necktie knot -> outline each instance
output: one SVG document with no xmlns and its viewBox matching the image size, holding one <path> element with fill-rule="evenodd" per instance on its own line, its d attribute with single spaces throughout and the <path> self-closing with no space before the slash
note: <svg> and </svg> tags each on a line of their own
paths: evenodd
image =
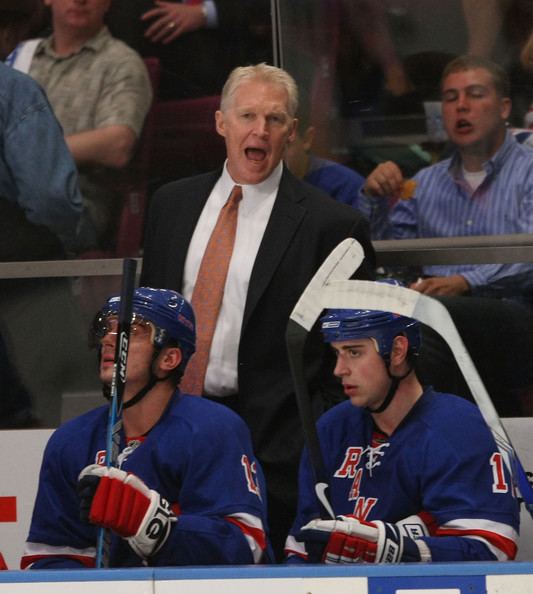
<svg viewBox="0 0 533 594">
<path fill-rule="evenodd" d="M 236 185 L 235 185 L 232 190 L 226 204 L 228 207 L 232 207 L 238 205 L 240 201 L 241 201 L 243 196 L 242 191 L 242 186 Z"/>
</svg>

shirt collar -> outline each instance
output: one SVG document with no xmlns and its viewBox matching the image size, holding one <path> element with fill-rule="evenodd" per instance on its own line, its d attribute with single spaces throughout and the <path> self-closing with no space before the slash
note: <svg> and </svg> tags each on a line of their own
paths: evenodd
<svg viewBox="0 0 533 594">
<path fill-rule="evenodd" d="M 504 141 L 498 150 L 488 160 L 483 163 L 483 168 L 487 175 L 494 175 L 503 167 L 504 163 L 508 160 L 509 156 L 516 147 L 517 146 L 517 142 L 510 131 L 507 131 Z M 456 151 L 450 163 L 449 172 L 454 179 L 463 178 L 462 173 L 462 162 L 458 151 Z"/>
<path fill-rule="evenodd" d="M 266 197 L 277 191 L 281 178 L 283 170 L 283 164 L 281 161 L 267 178 L 258 184 L 236 184 L 231 177 L 227 169 L 227 160 L 226 160 L 220 180 L 220 186 L 221 190 L 225 195 L 229 196 L 234 185 L 241 185 L 243 190 L 243 200 L 251 198 L 252 199 L 258 198 L 259 199 Z"/>
<path fill-rule="evenodd" d="M 68 58 L 73 55 L 75 55 L 86 49 L 96 52 L 102 49 L 110 35 L 107 26 L 104 25 L 96 35 L 85 42 L 79 49 L 79 50 L 68 56 L 59 56 L 55 51 L 53 47 L 53 34 L 43 40 L 38 46 L 35 53 L 38 54 L 46 54 L 56 59 L 61 59 Z"/>
</svg>

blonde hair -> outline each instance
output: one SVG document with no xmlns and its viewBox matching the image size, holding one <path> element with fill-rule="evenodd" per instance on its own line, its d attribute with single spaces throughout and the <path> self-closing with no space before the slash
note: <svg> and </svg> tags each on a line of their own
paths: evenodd
<svg viewBox="0 0 533 594">
<path fill-rule="evenodd" d="M 229 107 L 233 97 L 239 86 L 246 82 L 256 80 L 277 85 L 286 90 L 288 97 L 287 106 L 288 112 L 291 117 L 295 117 L 298 107 L 298 91 L 296 83 L 292 76 L 283 69 L 263 63 L 244 67 L 238 67 L 233 70 L 226 81 L 222 90 L 220 107 L 221 111 L 226 111 Z"/>
</svg>

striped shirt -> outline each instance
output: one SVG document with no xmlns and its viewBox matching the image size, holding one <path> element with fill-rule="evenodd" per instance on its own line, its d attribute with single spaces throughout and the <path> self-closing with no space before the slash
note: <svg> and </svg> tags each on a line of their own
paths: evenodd
<svg viewBox="0 0 533 594">
<path fill-rule="evenodd" d="M 388 213 L 387 199 L 375 199 L 360 193 L 359 208 L 370 220 L 373 239 L 399 239 L 533 233 L 533 151 L 520 145 L 509 132 L 500 149 L 483 166 L 487 176 L 476 190 L 472 191 L 464 179 L 460 158 L 458 154 L 420 171 L 413 177 L 417 181 L 414 197 L 409 200 L 399 200 Z M 533 291 L 533 264 L 461 264 L 424 266 L 423 273 L 430 276 L 462 275 L 470 285 L 473 294 L 480 296 L 523 298 L 525 292 Z"/>
</svg>

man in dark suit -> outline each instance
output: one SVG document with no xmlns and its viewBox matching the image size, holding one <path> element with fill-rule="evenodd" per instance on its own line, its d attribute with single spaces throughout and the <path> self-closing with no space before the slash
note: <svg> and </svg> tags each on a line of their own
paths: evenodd
<svg viewBox="0 0 533 594">
<path fill-rule="evenodd" d="M 236 237 L 209 358 L 202 395 L 229 405 L 241 415 L 250 427 L 256 452 L 267 477 L 270 522 L 273 544 L 279 558 L 295 510 L 297 467 L 303 440 L 285 342 L 285 332 L 290 313 L 307 284 L 323 261 L 341 240 L 354 236 L 364 246 L 366 261 L 357 274 L 359 278 L 370 278 L 373 273 L 374 256 L 366 222 L 355 209 L 331 200 L 329 196 L 296 178 L 283 166 L 282 159 L 287 146 L 294 138 L 296 129 L 297 89 L 293 78 L 277 67 L 261 65 L 235 68 L 222 90 L 221 109 L 215 113 L 217 130 L 225 139 L 227 159 L 223 170 L 174 182 L 159 189 L 153 199 L 147 223 L 142 280 L 143 285 L 180 290 L 189 299 L 193 291 L 202 257 L 215 222 L 234 185 L 241 185 L 243 194 L 239 209 Z M 312 331 L 305 352 L 305 366 L 314 408 L 317 415 L 340 395 L 339 387 L 330 384 L 331 368 L 320 337 Z"/>
</svg>

